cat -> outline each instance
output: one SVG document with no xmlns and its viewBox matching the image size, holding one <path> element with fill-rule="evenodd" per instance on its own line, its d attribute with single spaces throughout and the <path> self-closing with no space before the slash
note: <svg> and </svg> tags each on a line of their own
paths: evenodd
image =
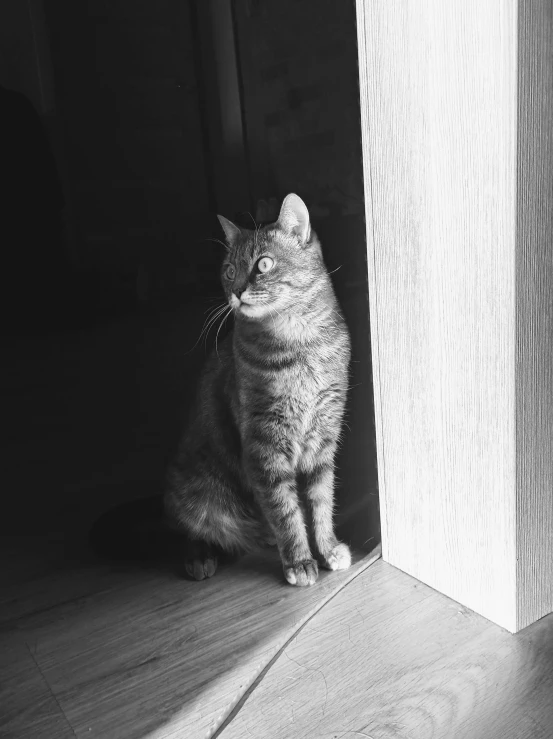
<svg viewBox="0 0 553 739">
<path fill-rule="evenodd" d="M 218 215 L 226 240 L 221 279 L 228 311 L 234 313 L 234 327 L 207 360 L 192 414 L 169 472 L 164 496 L 165 516 L 172 527 L 186 535 L 185 571 L 197 581 L 214 575 L 221 552 L 238 553 L 276 542 L 287 582 L 302 587 L 316 582 L 319 565 L 332 570 L 345 569 L 352 563 L 349 547 L 335 537 L 333 521 L 335 456 L 340 437 L 347 390 L 350 349 L 350 337 L 323 260 L 321 246 L 311 226 L 307 207 L 300 197 L 292 193 L 284 199 L 276 222 L 249 231 Z"/>
</svg>

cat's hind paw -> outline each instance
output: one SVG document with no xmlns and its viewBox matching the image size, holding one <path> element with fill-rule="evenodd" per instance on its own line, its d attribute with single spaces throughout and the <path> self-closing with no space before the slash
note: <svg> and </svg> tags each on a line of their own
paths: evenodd
<svg viewBox="0 0 553 739">
<path fill-rule="evenodd" d="M 326 568 L 333 571 L 346 569 L 350 567 L 351 563 L 351 553 L 349 547 L 343 543 L 339 543 L 332 548 L 329 552 L 322 556 L 322 560 L 321 564 Z"/>
<path fill-rule="evenodd" d="M 184 568 L 187 574 L 192 578 L 198 581 L 211 577 L 215 574 L 218 563 L 218 558 L 216 553 L 212 547 L 207 543 L 202 541 L 194 541 L 189 544 L 184 563 Z"/>
<path fill-rule="evenodd" d="M 301 587 L 311 585 L 316 582 L 318 575 L 318 566 L 315 560 L 310 559 L 288 565 L 284 564 L 284 574 L 288 583 Z"/>
</svg>

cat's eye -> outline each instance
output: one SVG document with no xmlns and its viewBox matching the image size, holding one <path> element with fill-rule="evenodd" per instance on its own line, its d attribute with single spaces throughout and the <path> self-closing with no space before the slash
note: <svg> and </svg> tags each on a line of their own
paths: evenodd
<svg viewBox="0 0 553 739">
<path fill-rule="evenodd" d="M 227 279 L 232 280 L 235 278 L 236 271 L 234 266 L 232 265 L 228 265 L 225 272 Z"/>
<path fill-rule="evenodd" d="M 262 257 L 257 264 L 257 268 L 260 273 L 265 273 L 269 271 L 273 268 L 274 264 L 274 260 L 269 257 Z"/>
</svg>

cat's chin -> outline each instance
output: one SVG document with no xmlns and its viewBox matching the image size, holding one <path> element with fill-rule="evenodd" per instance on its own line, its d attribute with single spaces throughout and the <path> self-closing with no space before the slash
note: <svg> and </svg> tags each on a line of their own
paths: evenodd
<svg viewBox="0 0 553 739">
<path fill-rule="evenodd" d="M 241 303 L 238 309 L 238 313 L 248 318 L 255 319 L 261 319 L 267 315 L 267 310 L 266 306 L 258 305 L 253 304 Z"/>
</svg>

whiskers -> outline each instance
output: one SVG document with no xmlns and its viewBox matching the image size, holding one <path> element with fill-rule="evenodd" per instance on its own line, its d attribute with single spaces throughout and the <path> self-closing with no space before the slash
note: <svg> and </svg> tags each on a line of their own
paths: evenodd
<svg viewBox="0 0 553 739">
<path fill-rule="evenodd" d="M 227 252 L 230 252 L 231 250 L 229 246 L 221 240 L 214 237 L 207 237 L 203 240 L 205 241 L 209 241 L 220 244 L 220 245 L 224 247 Z"/>
<path fill-rule="evenodd" d="M 212 327 L 221 319 L 219 325 L 216 335 L 216 350 L 218 355 L 217 346 L 217 337 L 222 326 L 232 311 L 232 307 L 225 303 L 218 305 L 211 309 L 208 309 L 209 313 L 203 324 L 202 329 L 198 338 L 194 345 L 185 355 L 186 356 L 196 349 L 203 336 L 204 338 L 204 345 L 207 346 L 207 337 Z"/>
<path fill-rule="evenodd" d="M 248 211 L 244 212 L 251 217 L 254 227 L 254 240 L 255 248 L 257 251 L 258 243 L 258 235 L 260 228 L 260 227 L 256 222 L 252 214 Z"/>
<path fill-rule="evenodd" d="M 227 311 L 223 316 L 220 322 L 216 333 L 215 342 L 215 347 L 216 353 L 220 362 L 220 359 L 218 351 L 218 344 L 217 344 L 219 332 L 226 321 L 228 317 L 232 311 L 232 307 L 228 305 L 228 309 Z"/>
<path fill-rule="evenodd" d="M 259 304 L 268 309 L 270 315 L 272 319 L 275 333 L 276 335 L 277 329 L 274 314 L 275 312 L 279 316 L 281 320 L 283 319 L 282 315 L 275 307 L 270 305 L 268 301 L 262 299 L 258 299 Z"/>
</svg>

